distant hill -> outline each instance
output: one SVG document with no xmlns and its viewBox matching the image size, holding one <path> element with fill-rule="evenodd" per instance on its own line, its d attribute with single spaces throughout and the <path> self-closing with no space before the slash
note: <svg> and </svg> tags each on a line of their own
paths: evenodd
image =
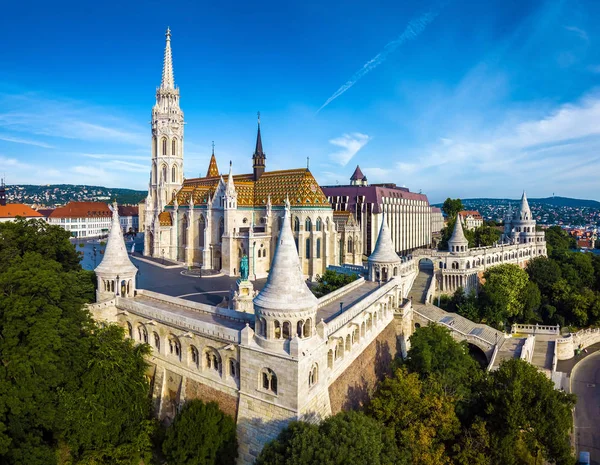
<svg viewBox="0 0 600 465">
<path fill-rule="evenodd" d="M 565 197 L 553 196 L 555 197 L 539 198 L 528 198 L 529 203 L 555 206 L 562 207 L 569 207 L 592 208 L 600 209 L 600 202 L 593 200 L 569 198 Z M 484 203 L 489 204 L 498 204 L 517 203 L 521 199 L 508 199 L 486 198 L 471 198 L 469 199 L 462 199 L 463 203 L 468 204 Z M 436 204 L 436 206 L 441 206 L 441 204 Z"/>
<path fill-rule="evenodd" d="M 99 186 L 60 184 L 53 184 L 51 185 L 7 185 L 7 202 L 13 203 L 37 204 L 52 207 L 65 204 L 71 201 L 99 201 L 110 202 L 115 200 L 120 204 L 136 204 L 147 196 L 147 192 L 121 188 L 110 188 Z"/>
</svg>

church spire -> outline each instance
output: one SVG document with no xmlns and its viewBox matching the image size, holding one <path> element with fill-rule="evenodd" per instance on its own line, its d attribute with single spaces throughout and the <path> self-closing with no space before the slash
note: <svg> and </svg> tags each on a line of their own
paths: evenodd
<svg viewBox="0 0 600 465">
<path fill-rule="evenodd" d="M 210 159 L 209 166 L 207 172 L 206 177 L 217 177 L 219 176 L 219 172 L 218 168 L 214 151 L 214 149 L 215 145 L 213 140 L 212 147 L 212 154 Z"/>
<path fill-rule="evenodd" d="M 171 47 L 170 43 L 171 39 L 171 33 L 169 28 L 167 28 L 166 35 L 166 45 L 164 55 L 163 71 L 162 74 L 161 89 L 175 89 L 174 82 L 174 78 Z"/>
<path fill-rule="evenodd" d="M 257 136 L 255 150 L 253 157 L 254 181 L 257 181 L 261 177 L 265 170 L 265 163 L 266 157 L 263 151 L 260 123 L 260 112 L 257 113 L 258 119 L 258 123 Z"/>
<path fill-rule="evenodd" d="M 454 229 L 451 237 L 448 241 L 448 250 L 451 252 L 464 252 L 468 250 L 468 241 L 464 234 L 462 223 L 461 215 L 457 213 Z"/>
</svg>

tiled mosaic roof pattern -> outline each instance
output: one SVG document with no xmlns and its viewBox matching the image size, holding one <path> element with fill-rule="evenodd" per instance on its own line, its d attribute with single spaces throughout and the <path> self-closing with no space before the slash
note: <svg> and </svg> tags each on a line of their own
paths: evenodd
<svg viewBox="0 0 600 465">
<path fill-rule="evenodd" d="M 159 221 L 161 226 L 172 226 L 172 221 L 170 213 L 166 212 L 161 212 L 159 215 Z"/>
<path fill-rule="evenodd" d="M 330 207 L 327 199 L 310 171 L 306 169 L 294 169 L 278 171 L 266 172 L 255 182 L 252 174 L 237 175 L 233 177 L 234 183 L 237 193 L 238 207 L 256 207 L 265 206 L 270 196 L 272 206 L 283 206 L 288 196 L 292 207 L 302 206 L 307 207 Z M 178 205 L 188 205 L 191 195 L 195 205 L 202 205 L 207 203 L 210 196 L 214 196 L 219 184 L 219 177 L 207 177 L 201 178 L 187 179 L 177 195 Z"/>
</svg>

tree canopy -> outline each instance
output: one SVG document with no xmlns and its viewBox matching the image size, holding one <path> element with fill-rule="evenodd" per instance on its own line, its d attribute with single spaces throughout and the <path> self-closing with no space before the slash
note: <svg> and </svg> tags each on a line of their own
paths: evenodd
<svg viewBox="0 0 600 465">
<path fill-rule="evenodd" d="M 81 269 L 75 248 L 69 241 L 69 233 L 59 227 L 40 221 L 17 220 L 0 224 L 0 352 L 3 362 L 0 366 L 0 462 L 7 464 L 52 465 L 60 459 L 77 463 L 138 464 L 140 458 L 148 456 L 153 425 L 148 398 L 148 384 L 145 378 L 144 346 L 133 347 L 131 342 L 123 340 L 122 329 L 112 326 L 103 329 L 94 323 L 84 305 L 94 299 L 94 274 Z"/>
<path fill-rule="evenodd" d="M 322 275 L 317 277 L 317 284 L 312 289 L 313 293 L 318 297 L 323 296 L 340 288 L 354 281 L 359 277 L 355 274 L 347 274 L 341 273 L 331 270 L 327 270 Z"/>
<path fill-rule="evenodd" d="M 200 400 L 190 400 L 183 407 L 167 430 L 162 447 L 164 454 L 170 463 L 184 465 L 234 465 L 237 456 L 236 425 L 234 420 L 220 410 L 216 402 L 205 403 Z"/>
<path fill-rule="evenodd" d="M 448 218 L 455 218 L 459 211 L 465 210 L 461 199 L 457 198 L 458 199 L 447 198 L 444 202 L 442 207 L 442 211 L 446 214 Z"/>
</svg>

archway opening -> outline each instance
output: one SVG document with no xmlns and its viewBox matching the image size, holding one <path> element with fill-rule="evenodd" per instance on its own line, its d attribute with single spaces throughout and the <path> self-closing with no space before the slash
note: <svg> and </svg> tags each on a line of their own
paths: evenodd
<svg viewBox="0 0 600 465">
<path fill-rule="evenodd" d="M 481 369 L 486 370 L 489 363 L 487 356 L 483 350 L 479 347 L 469 342 L 468 344 L 469 355 L 477 362 Z"/>
</svg>

